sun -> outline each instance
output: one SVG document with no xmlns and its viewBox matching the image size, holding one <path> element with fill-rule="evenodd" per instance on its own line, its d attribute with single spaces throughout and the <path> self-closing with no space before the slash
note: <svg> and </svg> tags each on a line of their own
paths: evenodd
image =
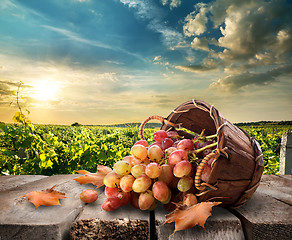
<svg viewBox="0 0 292 240">
<path fill-rule="evenodd" d="M 56 83 L 53 81 L 44 80 L 37 82 L 34 86 L 35 96 L 37 99 L 45 101 L 46 100 L 52 100 L 55 98 L 58 91 L 58 87 Z"/>
</svg>

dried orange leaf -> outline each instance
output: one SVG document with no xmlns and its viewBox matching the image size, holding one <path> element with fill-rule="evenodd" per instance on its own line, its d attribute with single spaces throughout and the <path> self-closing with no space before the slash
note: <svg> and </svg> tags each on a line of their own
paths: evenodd
<svg viewBox="0 0 292 240">
<path fill-rule="evenodd" d="M 50 206 L 56 205 L 60 205 L 59 199 L 61 199 L 66 198 L 65 193 L 60 192 L 55 190 L 54 189 L 56 185 L 52 187 L 52 188 L 40 191 L 35 191 L 29 192 L 29 193 L 22 196 L 23 197 L 27 197 L 29 202 L 30 201 L 35 205 L 36 209 L 41 205 Z"/>
<path fill-rule="evenodd" d="M 73 179 L 76 181 L 80 183 L 81 184 L 88 184 L 90 183 L 94 185 L 98 188 L 104 185 L 103 180 L 106 175 L 113 170 L 111 168 L 106 166 L 98 165 L 97 167 L 97 171 L 96 173 L 92 173 L 88 171 L 84 170 L 81 170 L 75 171 L 80 174 L 84 174 L 86 176 L 81 176 L 77 178 Z"/>
<path fill-rule="evenodd" d="M 170 214 L 166 215 L 166 220 L 163 224 L 168 223 L 175 222 L 175 228 L 174 233 L 177 231 L 188 229 L 196 225 L 201 225 L 204 229 L 204 225 L 208 217 L 211 216 L 212 207 L 217 205 L 221 203 L 222 202 L 202 202 L 192 206 L 180 205 L 178 204 L 176 209 L 172 212 Z"/>
</svg>

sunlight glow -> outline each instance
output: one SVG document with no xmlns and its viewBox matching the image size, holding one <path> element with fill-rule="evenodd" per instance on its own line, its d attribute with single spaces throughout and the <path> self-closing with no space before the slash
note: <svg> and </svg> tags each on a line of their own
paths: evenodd
<svg viewBox="0 0 292 240">
<path fill-rule="evenodd" d="M 43 80 L 39 82 L 37 82 L 34 86 L 35 96 L 37 99 L 45 101 L 46 100 L 52 100 L 55 98 L 58 91 L 58 87 L 56 83 L 53 81 Z"/>
</svg>

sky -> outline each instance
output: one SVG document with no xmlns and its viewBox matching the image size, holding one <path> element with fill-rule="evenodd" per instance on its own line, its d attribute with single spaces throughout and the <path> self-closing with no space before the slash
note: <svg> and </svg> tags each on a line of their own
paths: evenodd
<svg viewBox="0 0 292 240">
<path fill-rule="evenodd" d="M 279 121 L 292 119 L 292 0 L 220 0 L 206 1 L 184 0 L 50 0 L 46 1 L 32 0 L 0 0 L 0 121 L 10 123 L 17 109 L 15 92 L 22 81 L 19 93 L 19 105 L 32 122 L 38 124 L 64 124 L 69 125 L 75 122 L 82 124 L 111 124 L 139 122 L 152 115 L 168 116 L 174 108 L 187 101 L 194 99 L 202 100 L 215 106 L 230 122 Z"/>
</svg>

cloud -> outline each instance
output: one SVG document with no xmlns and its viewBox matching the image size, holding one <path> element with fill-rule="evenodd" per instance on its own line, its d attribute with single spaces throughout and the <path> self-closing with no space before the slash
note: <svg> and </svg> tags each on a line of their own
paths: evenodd
<svg viewBox="0 0 292 240">
<path fill-rule="evenodd" d="M 162 57 L 160 56 L 155 56 L 153 60 L 154 63 L 159 63 L 162 59 Z"/>
<path fill-rule="evenodd" d="M 165 59 L 160 56 L 155 56 L 153 60 L 153 64 L 159 64 L 167 67 L 171 65 L 170 64 L 167 60 L 168 59 Z"/>
<path fill-rule="evenodd" d="M 163 43 L 170 49 L 174 48 L 184 41 L 183 35 L 180 32 L 173 28 L 166 25 L 164 20 L 163 19 L 164 13 L 162 9 L 161 9 L 156 5 L 152 2 L 148 0 L 144 1 L 145 0 L 119 0 L 125 5 L 126 5 L 130 8 L 131 8 L 135 9 L 137 18 L 140 19 L 149 21 L 147 27 L 153 31 L 161 34 Z M 175 1 L 170 1 L 173 2 L 177 2 Z"/>
<path fill-rule="evenodd" d="M 192 65 L 184 66 L 178 65 L 180 66 L 175 66 L 176 69 L 179 69 L 184 71 L 185 72 L 192 72 L 196 73 L 205 72 L 215 71 L 219 70 L 222 66 L 221 62 L 216 61 L 218 60 L 213 59 L 209 59 L 205 58 L 202 64 Z"/>
<path fill-rule="evenodd" d="M 195 11 L 187 15 L 185 19 L 185 24 L 183 27 L 184 34 L 189 37 L 196 35 L 200 35 L 206 31 L 206 25 L 208 21 L 207 15 L 206 15 L 208 12 L 207 4 L 199 3 L 195 6 L 200 9 L 198 13 Z"/>
<path fill-rule="evenodd" d="M 206 72 L 208 71 L 217 69 L 217 67 L 216 66 L 212 66 L 198 65 L 190 65 L 188 66 L 176 66 L 176 68 L 182 70 L 186 72 L 192 72 L 197 73 L 202 72 Z"/>
<path fill-rule="evenodd" d="M 79 35 L 78 34 L 66 29 L 54 27 L 55 26 L 42 25 L 42 27 L 58 33 L 67 37 L 69 40 L 77 42 L 91 46 L 96 47 L 113 50 L 114 51 L 122 52 L 123 53 L 132 56 L 141 60 L 145 62 L 146 61 L 143 57 L 136 53 L 133 53 L 122 48 L 105 44 L 101 42 L 94 40 L 89 39 L 82 37 Z"/>
<path fill-rule="evenodd" d="M 248 60 L 259 54 L 267 53 L 272 55 L 276 54 L 279 59 L 282 54 L 292 51 L 292 23 L 289 17 L 292 9 L 290 5 L 284 4 L 285 0 L 257 1 L 253 0 L 243 1 L 218 0 L 208 5 L 200 3 L 196 4 L 196 10 L 188 15 L 185 20 L 184 30 L 185 36 L 196 36 L 205 33 L 207 29 L 206 25 L 209 20 L 213 22 L 215 28 L 218 27 L 222 35 L 218 40 L 218 45 L 224 49 L 218 53 L 218 57 L 224 61 L 243 60 Z M 201 49 L 207 50 L 207 38 L 200 38 L 195 37 L 192 46 Z M 207 14 L 211 15 L 210 19 L 207 18 Z"/>
<path fill-rule="evenodd" d="M 117 75 L 116 77 L 116 73 L 112 72 L 108 72 L 100 74 L 97 75 L 97 79 L 102 80 L 108 81 L 106 80 L 113 82 L 117 82 L 118 80 Z"/>
<path fill-rule="evenodd" d="M 269 83 L 277 81 L 277 78 L 282 76 L 291 75 L 292 71 L 292 65 L 286 65 L 288 66 L 283 66 L 275 68 L 272 69 L 265 72 L 249 72 L 247 71 L 242 73 L 231 75 L 229 75 L 225 77 L 220 79 L 211 85 L 210 88 L 216 89 L 220 91 L 221 90 L 223 89 L 227 91 L 231 91 L 232 92 L 242 88 L 247 87 L 251 85 L 257 85 L 261 86 Z"/>
<path fill-rule="evenodd" d="M 16 4 L 15 1 L 7 0 L 3 0 L 1 1 L 0 10 L 5 10 L 6 12 L 7 13 L 14 17 L 24 20 L 29 19 L 27 18 L 32 16 L 33 17 L 29 20 L 36 23 L 37 22 L 41 19 L 46 20 L 48 20 L 44 15 L 39 12 L 34 10 L 30 8 L 25 7 L 24 5 Z"/>
<path fill-rule="evenodd" d="M 207 51 L 211 50 L 209 48 L 209 44 L 212 45 L 216 45 L 217 43 L 215 39 L 215 38 L 210 39 L 210 40 L 205 37 L 200 38 L 196 37 L 195 37 L 191 43 L 191 47 L 194 49 L 199 50 Z"/>
<path fill-rule="evenodd" d="M 161 0 L 162 5 L 166 6 L 167 5 L 169 4 L 170 9 L 172 9 L 180 6 L 181 4 L 181 0 L 168 0 L 170 1 L 166 0 Z"/>
<path fill-rule="evenodd" d="M 58 33 L 67 37 L 71 40 L 74 41 L 86 44 L 91 46 L 103 48 L 108 49 L 112 49 L 114 48 L 110 46 L 102 43 L 98 41 L 86 39 L 87 38 L 83 38 L 77 34 L 73 32 L 66 29 L 60 28 L 55 27 L 46 25 L 42 25 L 42 27 L 43 27 L 50 30 Z"/>
<path fill-rule="evenodd" d="M 20 83 L 11 82 L 7 80 L 0 80 L 0 88 L 1 94 L 6 95 L 10 95 L 12 94 L 12 90 L 16 90 L 14 88 L 18 86 L 19 84 Z"/>
<path fill-rule="evenodd" d="M 210 87 L 210 89 L 225 89 L 230 92 L 245 88 L 250 85 L 270 84 L 276 81 L 279 77 L 286 76 L 291 73 L 290 71 L 292 48 L 292 21 L 291 17 L 292 5 L 284 0 L 271 0 L 267 1 L 249 0 L 244 1 L 238 0 L 217 0 L 208 4 L 201 3 L 195 4 L 195 10 L 186 16 L 183 28 L 186 37 L 193 37 L 191 44 L 192 49 L 204 51 L 207 55 L 201 64 L 200 63 L 188 66 L 177 66 L 177 68 L 185 71 L 202 72 L 216 69 L 216 66 L 206 64 L 212 61 L 218 65 L 217 68 L 224 68 L 224 76 L 219 76 Z M 213 23 L 213 28 L 222 34 L 215 37 L 206 27 Z"/>
</svg>

